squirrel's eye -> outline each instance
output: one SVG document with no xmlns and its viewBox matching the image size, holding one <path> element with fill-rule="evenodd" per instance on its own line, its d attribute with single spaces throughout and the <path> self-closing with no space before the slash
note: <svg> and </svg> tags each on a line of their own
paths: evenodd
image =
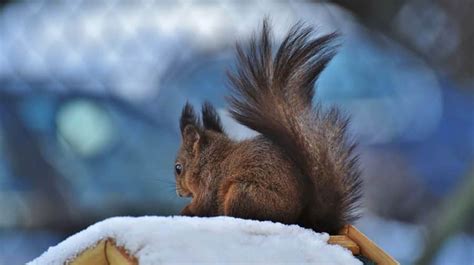
<svg viewBox="0 0 474 265">
<path fill-rule="evenodd" d="M 180 175 L 182 171 L 182 165 L 179 163 L 178 162 L 175 166 L 175 170 L 177 175 Z"/>
</svg>

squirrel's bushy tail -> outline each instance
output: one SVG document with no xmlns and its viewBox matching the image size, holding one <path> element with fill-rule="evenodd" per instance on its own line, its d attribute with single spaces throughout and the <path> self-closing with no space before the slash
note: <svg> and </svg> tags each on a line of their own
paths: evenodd
<svg viewBox="0 0 474 265">
<path fill-rule="evenodd" d="M 301 218 L 301 224 L 314 230 L 335 233 L 345 225 L 357 219 L 355 211 L 361 196 L 361 183 L 357 160 L 357 156 L 353 154 L 355 144 L 347 139 L 346 132 L 348 121 L 335 107 L 324 112 L 319 105 L 313 106 L 314 86 L 318 77 L 335 53 L 333 41 L 337 34 L 330 34 L 317 38 L 312 38 L 313 28 L 299 24 L 295 24 L 274 55 L 272 48 L 272 40 L 268 23 L 264 20 L 261 34 L 252 38 L 248 47 L 237 46 L 238 66 L 234 73 L 229 74 L 233 94 L 228 98 L 230 105 L 230 113 L 238 122 L 264 135 L 282 148 L 300 169 L 304 176 L 308 176 L 312 184 L 307 206 Z"/>
</svg>

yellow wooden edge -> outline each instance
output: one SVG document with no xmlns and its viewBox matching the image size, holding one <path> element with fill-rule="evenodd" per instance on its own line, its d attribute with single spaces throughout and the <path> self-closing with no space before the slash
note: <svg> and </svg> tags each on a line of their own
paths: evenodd
<svg viewBox="0 0 474 265">
<path fill-rule="evenodd" d="M 351 225 L 347 225 L 340 233 L 347 236 L 355 242 L 359 246 L 360 250 L 360 254 L 368 258 L 373 261 L 378 265 L 399 265 L 399 263 L 392 257 L 384 251 L 362 233 L 358 229 Z"/>
<path fill-rule="evenodd" d="M 118 247 L 112 240 L 108 240 L 106 246 L 106 256 L 109 263 L 109 265 L 138 265 L 138 260 L 133 256 L 128 254 L 126 250 L 122 247 Z"/>
<path fill-rule="evenodd" d="M 95 245 L 87 249 L 81 253 L 73 260 L 67 263 L 70 265 L 83 265 L 87 264 L 104 265 L 108 265 L 108 263 L 105 254 L 106 240 L 102 240 Z"/>
<path fill-rule="evenodd" d="M 138 265 L 137 259 L 135 257 L 128 255 L 126 251 L 122 248 L 117 246 L 112 239 L 105 239 L 98 242 L 98 243 L 79 254 L 75 259 L 67 263 L 70 265 L 134 265 Z"/>
<path fill-rule="evenodd" d="M 350 250 L 354 256 L 355 255 L 360 254 L 360 249 L 358 245 L 351 239 L 348 236 L 344 235 L 335 235 L 330 237 L 328 241 L 329 244 L 336 244 L 341 246 L 345 248 Z"/>
</svg>

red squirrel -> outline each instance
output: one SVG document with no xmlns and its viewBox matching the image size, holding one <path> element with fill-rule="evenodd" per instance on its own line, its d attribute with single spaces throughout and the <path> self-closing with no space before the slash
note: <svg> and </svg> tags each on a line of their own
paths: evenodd
<svg viewBox="0 0 474 265">
<path fill-rule="evenodd" d="M 338 34 L 332 33 L 315 38 L 313 29 L 300 23 L 293 26 L 274 54 L 272 47 L 272 38 L 268 22 L 264 20 L 261 33 L 251 39 L 248 46 L 236 45 L 237 63 L 236 71 L 228 73 L 232 94 L 227 98 L 230 115 L 238 122 L 259 133 L 256 137 L 238 142 L 228 137 L 213 106 L 206 101 L 202 107 L 202 121 L 189 103 L 184 106 L 180 119 L 182 143 L 179 149 L 175 165 L 176 188 L 179 196 L 193 198 L 180 214 L 188 216 L 228 216 L 258 220 L 267 220 L 289 224 L 296 224 L 318 232 L 337 233 L 343 226 L 356 220 L 361 193 L 361 181 L 354 141 L 348 139 L 346 131 L 349 120 L 335 107 L 325 110 L 318 104 L 312 104 L 316 79 L 335 54 L 333 42 Z"/>
</svg>

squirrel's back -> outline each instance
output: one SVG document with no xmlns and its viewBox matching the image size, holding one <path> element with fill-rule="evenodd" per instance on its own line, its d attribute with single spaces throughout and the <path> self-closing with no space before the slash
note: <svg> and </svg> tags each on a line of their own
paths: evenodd
<svg viewBox="0 0 474 265">
<path fill-rule="evenodd" d="M 238 69 L 229 75 L 233 92 L 229 99 L 231 115 L 240 123 L 260 133 L 278 147 L 295 166 L 295 173 L 307 187 L 298 192 L 304 192 L 305 203 L 302 207 L 302 213 L 298 218 L 297 224 L 319 231 L 334 233 L 357 218 L 355 211 L 361 196 L 361 182 L 356 155 L 354 153 L 355 144 L 345 135 L 348 121 L 335 107 L 324 111 L 319 104 L 313 106 L 314 86 L 318 77 L 335 53 L 332 42 L 337 35 L 329 34 L 316 38 L 312 38 L 313 30 L 300 24 L 293 27 L 273 56 L 271 33 L 268 24 L 265 20 L 260 36 L 252 38 L 248 47 L 237 46 Z"/>
</svg>

